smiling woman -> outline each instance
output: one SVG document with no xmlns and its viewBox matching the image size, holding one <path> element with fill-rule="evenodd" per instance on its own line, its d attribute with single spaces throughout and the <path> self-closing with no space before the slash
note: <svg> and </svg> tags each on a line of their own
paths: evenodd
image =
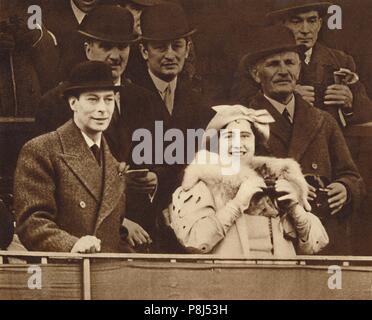
<svg viewBox="0 0 372 320">
<path fill-rule="evenodd" d="M 243 255 L 251 257 L 284 257 L 293 256 L 297 253 L 304 254 L 315 254 L 328 244 L 328 236 L 319 219 L 307 210 L 311 209 L 307 201 L 308 188 L 299 166 L 294 160 L 260 156 L 256 153 L 254 132 L 259 132 L 266 142 L 269 136 L 269 123 L 274 121 L 265 110 L 255 110 L 236 105 L 213 107 L 217 113 L 208 125 L 208 129 L 226 129 L 220 135 L 219 144 L 227 144 L 228 155 L 240 158 L 240 171 L 231 175 L 224 175 L 222 155 L 210 153 L 197 155 L 195 160 L 185 171 L 182 186 L 175 190 L 169 216 L 170 224 L 181 244 L 190 252 L 206 253 L 210 252 L 229 257 Z M 237 146 L 234 140 L 238 134 L 240 142 Z M 207 159 L 204 163 L 199 159 L 203 156 Z"/>
</svg>

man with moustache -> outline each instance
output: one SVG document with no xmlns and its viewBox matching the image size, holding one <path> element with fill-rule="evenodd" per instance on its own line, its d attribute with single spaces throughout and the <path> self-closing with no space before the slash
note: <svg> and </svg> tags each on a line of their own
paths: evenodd
<svg viewBox="0 0 372 320">
<path fill-rule="evenodd" d="M 246 56 L 246 63 L 252 77 L 261 86 L 261 91 L 246 104 L 251 108 L 259 109 L 263 108 L 267 109 L 276 121 L 270 127 L 270 138 L 268 143 L 273 155 L 279 157 L 288 157 L 293 158 L 299 162 L 304 174 L 321 177 L 330 182 L 325 186 L 327 202 L 321 204 L 327 206 L 326 214 L 321 217 L 330 239 L 330 244 L 323 254 L 347 255 L 351 253 L 350 216 L 358 210 L 363 191 L 363 183 L 352 159 L 341 131 L 336 122 L 330 114 L 313 107 L 304 100 L 296 91 L 296 87 L 300 74 L 300 56 L 306 48 L 296 43 L 290 31 L 282 26 L 273 26 L 262 31 L 261 41 L 254 50 Z M 310 189 L 310 198 L 313 202 L 319 195 L 314 188 Z M 318 209 L 313 205 L 314 213 Z"/>
<path fill-rule="evenodd" d="M 359 80 L 353 58 L 345 53 L 328 47 L 318 41 L 318 36 L 327 14 L 328 7 L 333 4 L 325 1 L 303 0 L 290 0 L 286 1 L 275 1 L 273 10 L 267 14 L 268 20 L 276 24 L 281 24 L 288 28 L 293 34 L 297 44 L 306 46 L 304 54 L 301 73 L 296 90 L 306 101 L 318 108 L 328 111 L 337 121 L 342 128 L 348 125 L 358 124 L 372 121 L 372 102 L 367 95 L 364 85 Z M 249 71 L 244 67 L 244 57 L 241 63 L 237 81 L 233 88 L 233 98 L 242 101 L 246 100 L 257 92 L 257 88 L 251 78 Z"/>
<path fill-rule="evenodd" d="M 14 202 L 17 221 L 17 233 L 24 246 L 30 251 L 42 251 L 84 253 L 109 252 L 126 252 L 130 249 L 120 237 L 119 231 L 123 222 L 125 211 L 125 182 L 119 163 L 114 159 L 102 134 L 108 127 L 115 108 L 115 93 L 119 88 L 113 83 L 110 66 L 102 62 L 88 61 L 77 66 L 73 69 L 62 93 L 73 113 L 70 120 L 54 131 L 38 137 L 30 141 L 22 148 L 17 164 L 14 187 Z"/>
<path fill-rule="evenodd" d="M 133 31 L 133 17 L 129 11 L 118 6 L 105 6 L 101 5 L 91 11 L 84 19 L 80 26 L 79 32 L 85 39 L 84 47 L 87 60 L 93 61 L 102 61 L 110 65 L 114 83 L 120 88 L 116 94 L 114 114 L 109 127 L 104 135 L 112 153 L 117 160 L 126 162 L 131 165 L 132 169 L 143 169 L 132 162 L 131 152 L 133 147 L 132 134 L 137 128 L 152 128 L 154 124 L 154 113 L 156 98 L 154 94 L 147 90 L 129 82 L 123 76 L 126 68 L 131 45 L 139 38 Z M 61 83 L 60 85 L 43 96 L 36 118 L 36 125 L 40 134 L 54 130 L 70 119 L 72 111 L 61 95 L 67 83 Z M 148 197 L 154 195 L 158 181 L 158 174 L 154 173 L 155 168 L 150 166 L 148 171 L 140 175 L 135 172 L 127 178 L 128 191 L 133 193 L 128 202 L 128 206 L 131 207 L 131 201 L 140 203 L 145 208 L 151 205 Z M 135 222 L 125 218 L 126 236 L 130 243 L 152 243 L 148 232 Z"/>
</svg>

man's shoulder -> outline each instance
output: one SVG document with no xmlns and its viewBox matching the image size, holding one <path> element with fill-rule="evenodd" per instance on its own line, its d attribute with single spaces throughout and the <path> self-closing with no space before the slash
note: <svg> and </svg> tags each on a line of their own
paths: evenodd
<svg viewBox="0 0 372 320">
<path fill-rule="evenodd" d="M 23 150 L 31 151 L 33 153 L 38 154 L 42 157 L 46 150 L 49 151 L 54 150 L 59 144 L 59 140 L 58 135 L 56 131 L 53 131 L 36 137 L 30 140 L 23 146 Z"/>
<path fill-rule="evenodd" d="M 318 43 L 316 48 L 321 54 L 322 55 L 327 55 L 333 59 L 337 61 L 338 64 L 346 64 L 351 62 L 349 61 L 354 61 L 354 60 L 351 55 L 348 54 L 341 50 L 329 47 L 324 44 Z"/>
<path fill-rule="evenodd" d="M 130 96 L 143 97 L 152 97 L 156 94 L 155 93 L 146 88 L 143 87 L 137 84 L 131 82 L 127 82 L 122 88 L 120 92 L 121 94 Z"/>
</svg>

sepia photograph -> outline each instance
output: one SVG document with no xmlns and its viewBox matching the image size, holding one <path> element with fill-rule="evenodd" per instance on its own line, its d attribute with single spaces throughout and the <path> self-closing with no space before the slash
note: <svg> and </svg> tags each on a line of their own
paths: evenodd
<svg viewBox="0 0 372 320">
<path fill-rule="evenodd" d="M 167 318 L 232 317 L 233 311 L 228 301 L 263 300 L 372 300 L 372 32 L 372 0 L 0 0 L 0 300 L 100 300 L 145 301 L 136 311 L 144 318 L 163 316 Z"/>
</svg>

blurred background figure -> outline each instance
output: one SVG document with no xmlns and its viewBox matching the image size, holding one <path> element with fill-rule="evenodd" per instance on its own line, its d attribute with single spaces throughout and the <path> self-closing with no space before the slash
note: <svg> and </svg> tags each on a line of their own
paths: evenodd
<svg viewBox="0 0 372 320">
<path fill-rule="evenodd" d="M 102 0 L 49 0 L 42 3 L 43 14 L 46 26 L 53 35 L 58 48 L 58 71 L 55 75 L 55 85 L 66 79 L 72 67 L 81 62 L 85 61 L 85 54 L 83 49 L 84 39 L 78 32 L 79 27 L 86 14 L 99 5 Z"/>
</svg>

